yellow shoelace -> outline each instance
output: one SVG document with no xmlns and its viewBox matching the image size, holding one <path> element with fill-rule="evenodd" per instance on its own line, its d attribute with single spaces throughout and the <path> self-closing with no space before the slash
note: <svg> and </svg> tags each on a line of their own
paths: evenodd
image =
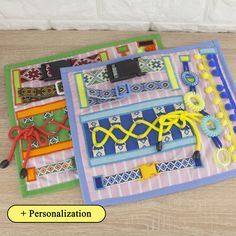
<svg viewBox="0 0 236 236">
<path fill-rule="evenodd" d="M 192 113 L 185 111 L 174 111 L 156 118 L 152 123 L 142 119 L 135 121 L 127 131 L 121 124 L 115 124 L 108 130 L 102 127 L 98 126 L 93 129 L 92 134 L 92 141 L 94 146 L 98 148 L 104 146 L 109 138 L 112 138 L 115 143 L 122 145 L 131 137 L 138 139 L 142 139 L 146 137 L 153 130 L 158 133 L 158 141 L 162 141 L 163 134 L 169 131 L 172 127 L 174 125 L 180 129 L 185 128 L 187 121 L 192 128 L 195 134 L 197 143 L 196 146 L 196 150 L 200 151 L 201 145 L 201 137 L 195 122 L 200 123 L 203 115 L 199 113 Z M 138 135 L 133 132 L 135 128 L 138 124 L 142 124 L 148 127 L 144 133 Z M 122 139 L 118 139 L 112 132 L 117 129 L 124 133 L 125 137 Z M 103 132 L 105 135 L 101 142 L 97 142 L 97 137 L 96 139 L 97 132 Z M 159 128 L 157 126 L 159 122 Z"/>
</svg>

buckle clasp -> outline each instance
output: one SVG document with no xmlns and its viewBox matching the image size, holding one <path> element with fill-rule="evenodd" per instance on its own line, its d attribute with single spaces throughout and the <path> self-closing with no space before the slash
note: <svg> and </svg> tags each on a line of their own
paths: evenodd
<svg viewBox="0 0 236 236">
<path fill-rule="evenodd" d="M 72 65 L 72 63 L 68 60 L 61 60 L 59 61 L 51 62 L 43 64 L 41 64 L 42 78 L 42 80 L 47 81 L 55 80 L 59 80 L 61 79 L 60 68 L 67 67 L 73 66 Z"/>
<path fill-rule="evenodd" d="M 157 162 L 154 162 L 150 164 L 144 164 L 139 167 L 141 174 L 140 180 L 145 180 L 150 178 L 159 174 L 156 168 L 156 166 Z"/>
<path fill-rule="evenodd" d="M 64 95 L 64 91 L 62 81 L 58 80 L 60 81 L 56 81 L 55 84 L 55 86 L 57 94 L 57 95 L 61 96 Z"/>
<path fill-rule="evenodd" d="M 110 82 L 115 82 L 125 80 L 138 76 L 142 76 L 146 74 L 146 72 L 142 72 L 139 65 L 138 58 L 134 58 L 136 59 L 130 59 L 107 65 L 107 69 L 109 78 L 110 78 Z"/>
</svg>

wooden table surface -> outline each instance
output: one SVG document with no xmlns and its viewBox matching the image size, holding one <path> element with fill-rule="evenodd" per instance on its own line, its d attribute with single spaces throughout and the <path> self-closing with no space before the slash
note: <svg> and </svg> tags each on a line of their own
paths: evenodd
<svg viewBox="0 0 236 236">
<path fill-rule="evenodd" d="M 19 190 L 15 164 L 14 161 L 6 170 L 0 170 L 0 235 L 49 235 L 53 234 L 58 235 L 150 235 L 200 236 L 211 235 L 231 236 L 236 235 L 236 178 L 216 184 L 157 198 L 131 203 L 106 207 L 107 215 L 106 219 L 100 224 L 34 224 L 30 223 L 26 224 L 22 224 L 11 223 L 7 217 L 7 209 L 13 204 L 82 204 L 81 192 L 79 188 L 26 199 L 22 199 Z M 11 146 L 7 138 L 7 134 L 9 127 L 7 111 L 5 84 L 3 73 L 3 68 L 4 64 L 19 62 L 60 52 L 76 49 L 91 44 L 95 44 L 148 34 L 150 32 L 123 32 L 101 31 L 48 31 L 44 32 L 32 31 L 0 31 L 0 94 L 1 98 L 0 107 L 0 149 L 1 155 L 0 159 L 6 158 Z M 226 60 L 234 78 L 236 78 L 236 34 L 222 33 L 218 34 L 214 33 L 188 33 L 162 32 L 161 35 L 166 48 L 181 46 L 207 40 L 216 39 L 220 40 Z"/>
</svg>

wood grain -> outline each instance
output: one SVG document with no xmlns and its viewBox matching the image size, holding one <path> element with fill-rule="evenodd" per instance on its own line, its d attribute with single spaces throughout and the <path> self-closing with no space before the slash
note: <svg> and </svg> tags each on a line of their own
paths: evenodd
<svg viewBox="0 0 236 236">
<path fill-rule="evenodd" d="M 76 235 L 158 235 L 192 236 L 223 235 L 236 235 L 236 178 L 216 184 L 196 189 L 148 200 L 108 207 L 106 208 L 107 216 L 103 223 L 97 224 L 13 224 L 7 218 L 7 209 L 13 204 L 78 204 L 82 203 L 81 193 L 79 188 L 26 199 L 22 199 L 19 190 L 17 179 L 16 169 L 13 161 L 8 169 L 0 170 L 0 235 L 7 235 Z M 123 32 L 101 31 L 47 31 L 43 32 L 33 31 L 15 31 L 9 32 L 5 31 L 0 33 L 0 94 L 2 100 L 0 104 L 0 145 L 1 159 L 5 158 L 8 154 L 10 148 L 10 144 L 7 138 L 7 132 L 9 127 L 7 111 L 5 84 L 3 73 L 3 68 L 4 64 L 19 62 L 60 52 L 76 49 L 83 46 L 122 39 L 151 33 L 143 32 Z M 163 32 L 161 35 L 166 48 L 175 47 L 194 43 L 212 39 L 219 39 L 221 43 L 225 56 L 227 62 L 234 78 L 236 78 L 236 34 L 194 33 L 167 33 Z"/>
</svg>

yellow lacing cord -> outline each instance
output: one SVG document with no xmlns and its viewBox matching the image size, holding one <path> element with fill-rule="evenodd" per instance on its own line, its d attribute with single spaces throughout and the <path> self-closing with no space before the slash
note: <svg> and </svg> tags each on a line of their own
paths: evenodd
<svg viewBox="0 0 236 236">
<path fill-rule="evenodd" d="M 191 126 L 195 134 L 197 142 L 196 147 L 197 150 L 200 151 L 201 145 L 201 141 L 200 134 L 195 123 L 196 122 L 200 123 L 203 115 L 199 113 L 192 113 L 185 111 L 175 111 L 167 114 L 164 114 L 157 118 L 151 123 L 142 119 L 134 121 L 134 122 L 129 129 L 130 130 L 126 130 L 121 124 L 115 124 L 108 130 L 104 128 L 99 126 L 94 128 L 92 132 L 92 141 L 94 146 L 98 148 L 104 146 L 109 138 L 112 138 L 114 142 L 121 145 L 125 143 L 130 137 L 137 139 L 142 139 L 146 137 L 153 130 L 158 133 L 158 141 L 162 141 L 163 134 L 169 132 L 173 125 L 181 129 L 185 127 L 187 121 Z M 148 127 L 144 133 L 139 135 L 132 132 L 138 124 L 142 124 Z M 122 139 L 117 139 L 113 132 L 116 128 L 125 134 L 125 137 Z M 101 142 L 97 143 L 96 135 L 99 131 L 104 133 L 106 135 Z M 159 128 L 156 126 L 159 122 Z"/>
</svg>

